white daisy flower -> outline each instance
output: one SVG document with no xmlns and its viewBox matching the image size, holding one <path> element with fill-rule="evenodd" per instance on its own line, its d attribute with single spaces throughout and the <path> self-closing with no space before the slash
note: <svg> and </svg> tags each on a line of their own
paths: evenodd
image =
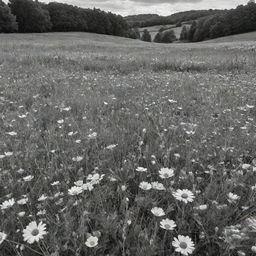
<svg viewBox="0 0 256 256">
<path fill-rule="evenodd" d="M 38 199 L 39 203 L 41 201 L 45 201 L 48 197 L 44 194 L 42 194 Z"/>
<path fill-rule="evenodd" d="M 142 190 L 146 190 L 146 191 L 151 189 L 152 187 L 152 185 L 150 183 L 143 181 L 141 182 L 140 182 L 139 186 Z"/>
<path fill-rule="evenodd" d="M 98 237 L 94 236 L 90 236 L 86 241 L 85 244 L 86 246 L 91 248 L 97 246 L 98 244 Z"/>
<path fill-rule="evenodd" d="M 147 172 L 147 168 L 141 167 L 137 167 L 136 170 L 138 172 Z"/>
<path fill-rule="evenodd" d="M 101 174 L 96 173 L 94 174 L 89 174 L 87 178 L 87 180 L 89 180 L 93 185 L 98 184 L 99 184 L 101 180 L 102 180 L 105 175 L 103 174 L 99 175 Z"/>
<path fill-rule="evenodd" d="M 81 156 L 76 156 L 78 157 L 74 157 L 71 159 L 75 162 L 79 162 L 83 160 L 83 157 Z"/>
<path fill-rule="evenodd" d="M 156 190 L 166 190 L 166 189 L 162 183 L 155 181 L 157 182 L 151 182 L 152 188 Z"/>
<path fill-rule="evenodd" d="M 35 242 L 39 242 L 39 240 L 43 239 L 43 236 L 47 234 L 46 229 L 46 224 L 44 224 L 41 222 L 37 225 L 36 221 L 32 221 L 23 231 L 23 237 L 24 241 L 30 244 L 32 244 Z"/>
<path fill-rule="evenodd" d="M 189 202 L 193 202 L 195 197 L 193 193 L 189 190 L 188 189 L 184 189 L 182 190 L 178 189 L 177 191 L 173 193 L 173 196 L 179 201 L 181 201 L 185 203 L 186 205 Z"/>
<path fill-rule="evenodd" d="M 81 187 L 83 184 L 83 180 L 79 180 L 73 183 L 75 184 L 75 185 L 79 187 Z"/>
<path fill-rule="evenodd" d="M 151 210 L 152 214 L 153 214 L 158 217 L 161 217 L 165 215 L 165 213 L 163 209 L 159 207 L 153 207 Z"/>
<path fill-rule="evenodd" d="M 167 218 L 165 219 L 163 219 L 160 223 L 160 227 L 166 230 L 175 230 L 173 229 L 177 226 L 175 222 L 174 221 Z"/>
<path fill-rule="evenodd" d="M 174 170 L 169 168 L 161 168 L 159 172 L 159 174 L 160 178 L 165 179 L 170 178 L 174 176 Z"/>
<path fill-rule="evenodd" d="M 35 177 L 33 175 L 29 175 L 25 177 L 23 177 L 23 180 L 26 182 L 30 181 Z"/>
<path fill-rule="evenodd" d="M 0 232 L 0 245 L 4 242 L 7 236 L 4 232 Z"/>
<path fill-rule="evenodd" d="M 237 195 L 231 192 L 228 194 L 228 199 L 229 203 L 234 203 L 241 198 L 240 197 L 240 196 Z"/>
<path fill-rule="evenodd" d="M 82 193 L 83 191 L 82 187 L 74 186 L 69 189 L 68 190 L 68 194 L 74 196 L 74 195 L 78 195 Z"/>
<path fill-rule="evenodd" d="M 90 183 L 92 182 L 88 182 L 82 185 L 82 189 L 85 190 L 92 191 L 94 188 L 94 184 Z"/>
<path fill-rule="evenodd" d="M 17 204 L 22 205 L 23 205 L 27 204 L 28 200 L 28 198 L 26 197 L 23 198 L 17 201 Z"/>
<path fill-rule="evenodd" d="M 195 246 L 193 242 L 189 236 L 186 236 L 178 235 L 178 238 L 174 238 L 174 242 L 173 240 L 172 244 L 175 248 L 175 251 L 182 254 L 183 255 L 188 256 L 186 255 L 192 254 L 195 248 L 194 246 Z"/>
<path fill-rule="evenodd" d="M 4 201 L 1 205 L 0 203 L 1 210 L 4 210 L 10 208 L 15 204 L 15 201 L 12 197 L 11 199 Z"/>
</svg>

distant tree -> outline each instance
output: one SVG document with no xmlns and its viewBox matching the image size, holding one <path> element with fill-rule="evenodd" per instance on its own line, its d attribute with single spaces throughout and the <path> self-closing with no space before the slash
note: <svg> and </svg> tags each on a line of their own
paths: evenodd
<svg viewBox="0 0 256 256">
<path fill-rule="evenodd" d="M 55 31 L 87 31 L 86 15 L 84 14 L 80 8 L 71 5 L 54 2 L 52 2 L 45 6 L 48 12 L 49 12 L 52 24 L 52 30 Z"/>
<path fill-rule="evenodd" d="M 159 31 L 156 35 L 154 39 L 154 42 L 157 43 L 162 43 L 162 32 Z"/>
<path fill-rule="evenodd" d="M 41 7 L 41 6 L 37 1 L 29 0 L 10 0 L 9 2 L 9 6 L 11 10 L 11 11 L 16 17 L 19 27 L 19 32 L 25 33 L 30 32 L 45 32 L 50 31 L 52 26 L 50 18 L 49 12 Z"/>
<path fill-rule="evenodd" d="M 151 42 L 151 40 L 152 42 L 151 35 L 147 29 L 144 29 L 143 33 L 141 37 L 141 40 L 147 42 Z"/>
<path fill-rule="evenodd" d="M 12 14 L 10 8 L 1 0 L 0 1 L 0 33 L 5 33 L 16 32 L 18 29 L 18 25 L 16 21 L 16 17 Z"/>
<path fill-rule="evenodd" d="M 134 29 L 130 29 L 128 37 L 134 39 L 140 39 L 140 33 L 138 29 L 139 28 L 132 28 Z"/>
<path fill-rule="evenodd" d="M 178 40 L 184 41 L 188 40 L 188 34 L 187 27 L 185 26 L 183 26 L 180 36 L 180 39 Z"/>
<path fill-rule="evenodd" d="M 177 39 L 173 30 L 170 30 L 163 32 L 161 40 L 162 43 L 172 43 L 177 40 Z"/>
<path fill-rule="evenodd" d="M 189 30 L 188 35 L 188 39 L 189 41 L 193 41 L 193 39 L 195 32 L 197 28 L 197 24 L 196 21 L 193 21 L 193 22 Z"/>
</svg>

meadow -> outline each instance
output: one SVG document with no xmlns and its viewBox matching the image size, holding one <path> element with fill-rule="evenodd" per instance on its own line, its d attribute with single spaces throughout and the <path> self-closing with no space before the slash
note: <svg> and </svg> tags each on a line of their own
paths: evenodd
<svg viewBox="0 0 256 256">
<path fill-rule="evenodd" d="M 256 48 L 252 33 L 244 39 L 214 41 L 186 44 L 157 44 L 115 37 L 83 33 L 51 33 L 47 34 L 20 34 L 0 35 L 0 256 L 88 256 L 171 256 L 186 255 L 209 256 L 248 256 L 256 254 L 256 72 Z"/>
</svg>

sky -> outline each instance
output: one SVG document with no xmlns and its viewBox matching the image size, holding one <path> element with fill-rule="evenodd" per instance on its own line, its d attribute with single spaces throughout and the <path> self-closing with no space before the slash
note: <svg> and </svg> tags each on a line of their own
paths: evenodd
<svg viewBox="0 0 256 256">
<path fill-rule="evenodd" d="M 46 2 L 46 3 L 54 1 L 57 2 L 61 2 L 70 4 L 86 8 L 99 8 L 106 11 L 110 11 L 124 16 L 129 15 L 145 13 L 150 13 L 162 15 L 169 15 L 176 12 L 191 10 L 206 9 L 230 9 L 235 7 L 240 4 L 246 4 L 249 0 L 39 0 L 42 2 Z"/>
</svg>

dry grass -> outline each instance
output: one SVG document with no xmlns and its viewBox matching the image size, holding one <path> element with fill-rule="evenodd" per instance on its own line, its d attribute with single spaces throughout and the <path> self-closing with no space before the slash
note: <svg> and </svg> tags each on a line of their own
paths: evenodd
<svg viewBox="0 0 256 256">
<path fill-rule="evenodd" d="M 178 234 L 191 237 L 195 244 L 194 255 L 247 255 L 252 255 L 251 247 L 255 244 L 255 229 L 248 218 L 256 225 L 255 209 L 256 133 L 256 99 L 255 49 L 254 42 L 159 45 L 121 38 L 89 34 L 74 33 L 66 34 L 59 33 L 36 35 L 0 35 L 0 177 L 0 204 L 13 197 L 15 204 L 11 207 L 0 210 L 0 232 L 6 232 L 7 238 L 0 246 L 1 256 L 17 255 L 21 256 L 48 255 L 54 256 L 85 255 L 150 255 L 154 256 L 177 255 L 171 243 Z M 29 245 L 23 241 L 22 230 L 33 220 L 47 224 L 48 233 L 40 242 Z M 105 175 L 92 191 L 86 190 L 76 196 L 72 196 L 67 192 L 78 180 L 86 182 L 91 173 Z M 172 232 L 161 229 L 159 223 L 162 218 L 156 217 L 150 211 L 155 206 L 163 208 L 168 218 L 174 220 L 177 226 Z M 194 202 L 186 204 L 177 200 L 172 194 L 178 189 L 190 189 L 195 196 Z M 138 186 L 142 181 L 162 183 L 166 190 L 160 191 L 153 189 L 145 191 Z M 174 177 L 166 179 L 159 177 L 158 172 L 162 167 L 174 168 Z M 99 236 L 98 246 L 90 248 L 84 244 L 88 236 Z M 148 168 L 146 173 L 136 172 L 137 167 Z M 21 198 L 28 198 L 26 205 L 17 204 Z M 229 192 L 238 195 L 238 199 L 231 199 Z M 24 180 L 29 174 L 35 177 L 30 181 Z M 46 199 L 37 201 L 44 194 Z M 58 185 L 51 185 L 58 180 Z"/>
</svg>

